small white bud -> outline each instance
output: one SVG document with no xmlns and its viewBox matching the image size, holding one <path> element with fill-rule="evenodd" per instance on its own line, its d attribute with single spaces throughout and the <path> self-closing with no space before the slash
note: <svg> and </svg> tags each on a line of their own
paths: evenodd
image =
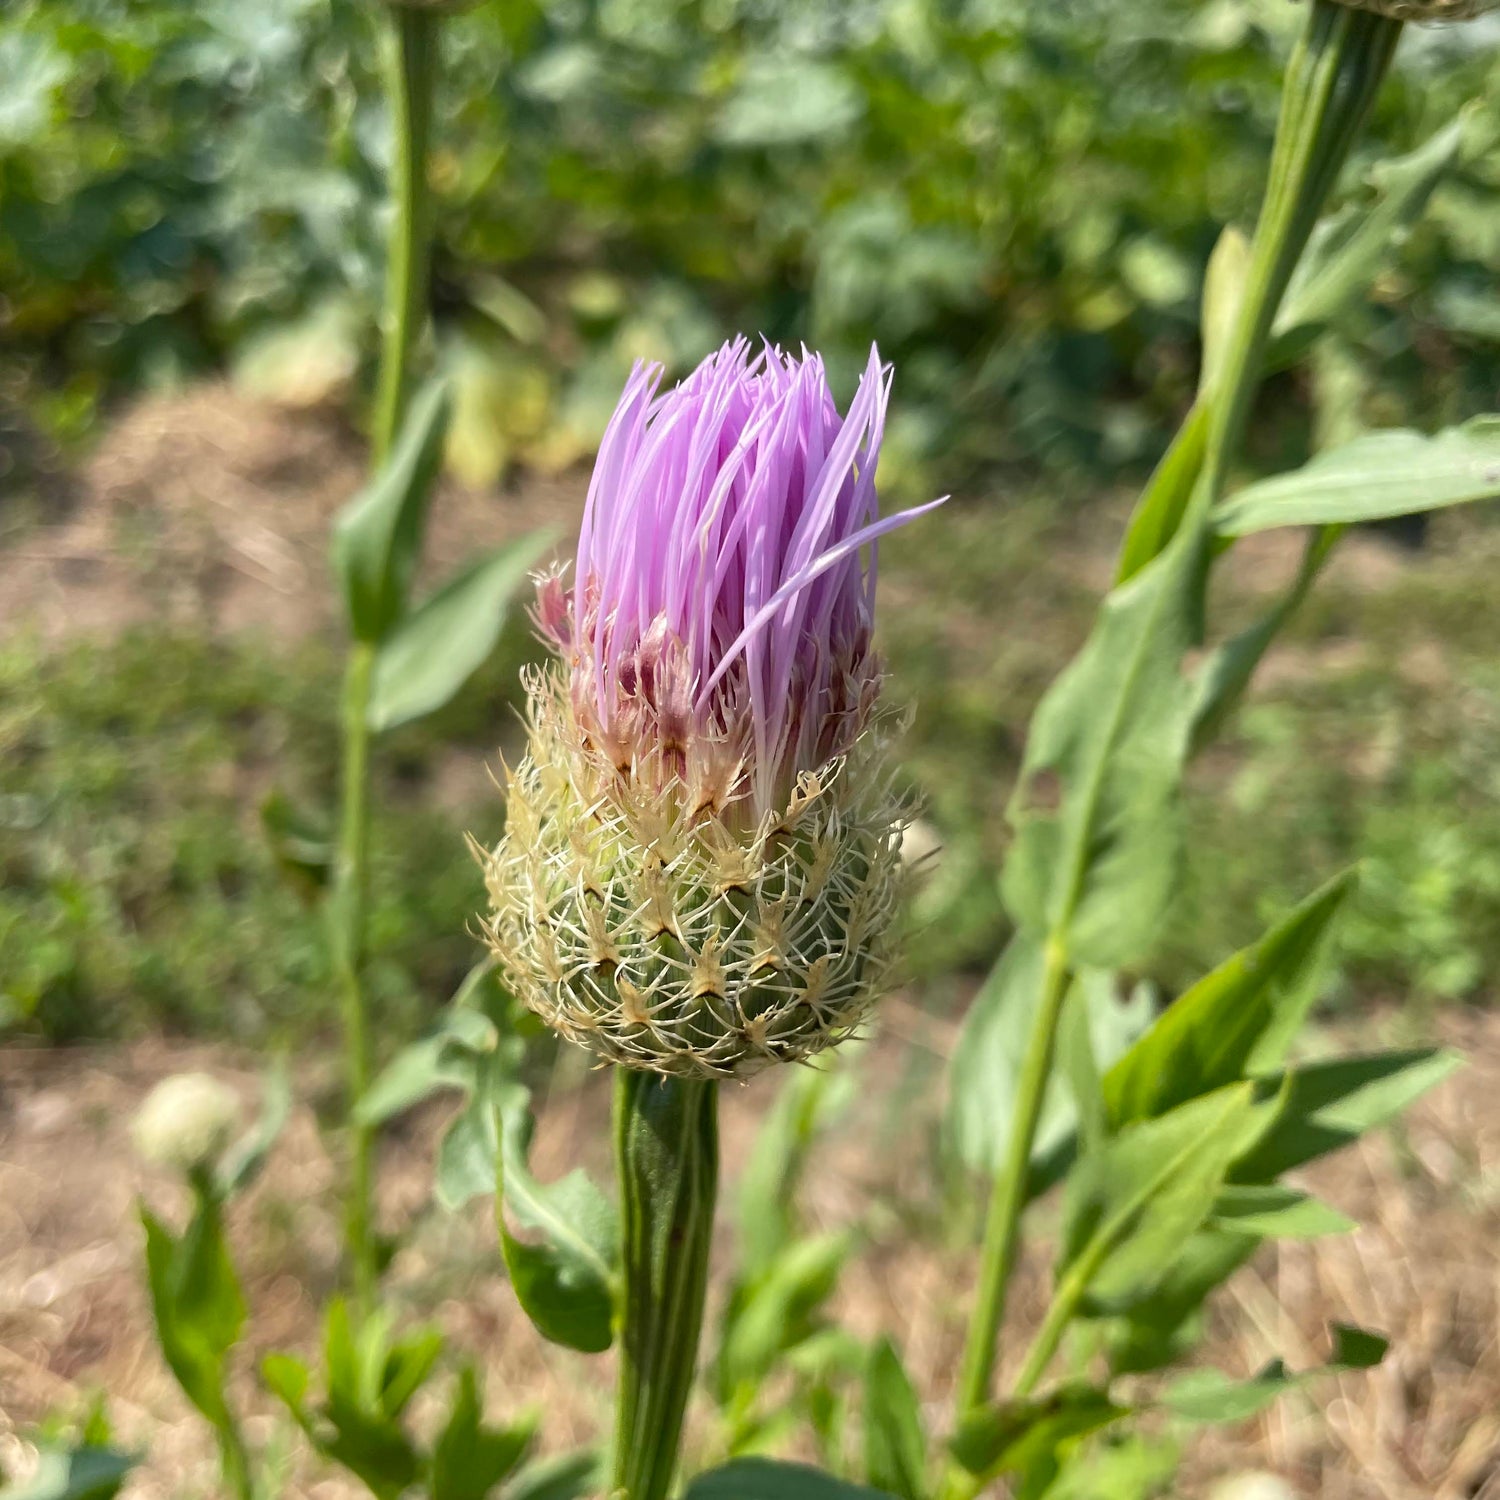
<svg viewBox="0 0 1500 1500">
<path fill-rule="evenodd" d="M 240 1120 L 240 1100 L 228 1086 L 209 1074 L 198 1072 L 175 1075 L 162 1081 L 150 1092 L 135 1117 L 131 1131 L 137 1153 L 148 1162 L 186 1172 L 213 1162 L 224 1151 Z"/>
</svg>

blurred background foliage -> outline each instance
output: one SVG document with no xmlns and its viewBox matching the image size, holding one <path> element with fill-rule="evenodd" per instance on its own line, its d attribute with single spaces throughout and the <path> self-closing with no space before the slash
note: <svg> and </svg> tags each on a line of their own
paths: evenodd
<svg viewBox="0 0 1500 1500">
<path fill-rule="evenodd" d="M 448 27 L 441 87 L 435 292 L 441 353 L 460 385 L 451 465 L 471 481 L 490 481 L 515 460 L 557 469 L 587 454 L 631 358 L 648 354 L 680 370 L 732 329 L 818 343 L 837 370 L 852 371 L 874 339 L 902 373 L 888 469 L 896 485 L 952 484 L 993 465 L 1115 469 L 1153 457 L 1195 381 L 1194 318 L 1202 268 L 1220 225 L 1248 216 L 1272 129 L 1279 55 L 1296 13 L 1282 0 L 1165 0 L 1125 8 L 1111 0 L 863 0 L 831 7 L 771 0 L 493 0 Z M 249 389 L 298 403 L 343 398 L 369 375 L 389 134 L 373 78 L 380 64 L 373 10 L 351 0 L 13 0 L 0 18 L 0 319 L 9 394 L 56 436 L 79 436 L 110 396 L 231 365 Z M 1452 421 L 1485 404 L 1500 369 L 1500 167 L 1477 148 L 1500 131 L 1496 20 L 1410 36 L 1365 155 L 1411 147 L 1476 95 L 1492 101 L 1471 123 L 1476 145 L 1345 337 L 1334 383 L 1382 420 Z"/>
<path fill-rule="evenodd" d="M 882 623 L 898 695 L 918 703 L 907 763 L 943 861 L 915 903 L 913 969 L 938 1004 L 988 964 L 1006 935 L 994 876 L 1006 852 L 1003 807 L 1030 709 L 1087 630 L 1120 521 L 1116 487 L 1155 458 L 1197 381 L 1196 311 L 1204 263 L 1222 224 L 1252 215 L 1295 9 L 1283 0 L 848 0 L 488 0 L 445 26 L 437 140 L 436 358 L 456 384 L 449 468 L 476 487 L 585 462 L 634 357 L 682 370 L 734 329 L 817 343 L 847 390 L 873 339 L 900 372 L 882 472 L 889 492 L 962 496 L 890 548 Z M 363 418 L 373 369 L 388 143 L 375 6 L 338 0 L 13 0 L 0 13 L 0 485 L 24 496 L 27 452 L 78 457 L 128 399 L 227 371 L 248 395 Z M 333 802 L 337 668 L 331 643 L 225 639 L 163 626 L 106 640 L 11 634 L 0 656 L 0 1020 L 60 1039 L 161 1027 L 256 1037 L 328 1027 L 331 989 L 317 916 L 282 879 L 257 811 L 273 790 L 316 812 Z M 1169 991 L 1245 942 L 1321 877 L 1364 854 L 1367 873 L 1345 934 L 1347 996 L 1474 997 L 1500 962 L 1500 833 L 1497 528 L 1477 516 L 1438 520 L 1421 566 L 1375 589 L 1336 571 L 1223 749 L 1194 774 L 1192 880 L 1150 977 Z M 1500 15 L 1462 28 L 1410 31 L 1347 187 L 1360 193 L 1379 157 L 1412 150 L 1470 101 L 1458 161 L 1376 285 L 1314 364 L 1273 382 L 1251 443 L 1258 459 L 1295 464 L 1317 440 L 1361 425 L 1444 424 L 1493 407 L 1500 360 Z M 474 952 L 465 928 L 481 892 L 459 836 L 497 832 L 498 800 L 471 777 L 511 720 L 519 637 L 449 711 L 395 737 L 380 757 L 372 993 L 398 1041 L 458 983 Z"/>
</svg>

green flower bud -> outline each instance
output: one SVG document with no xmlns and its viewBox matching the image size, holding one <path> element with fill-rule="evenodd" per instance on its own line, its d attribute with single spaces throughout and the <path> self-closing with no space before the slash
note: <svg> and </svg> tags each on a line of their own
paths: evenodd
<svg viewBox="0 0 1500 1500">
<path fill-rule="evenodd" d="M 752 828 L 739 828 L 683 799 L 622 779 L 612 765 L 583 748 L 565 691 L 555 673 L 532 680 L 532 730 L 528 756 L 508 774 L 506 835 L 493 852 L 480 851 L 491 905 L 483 932 L 517 996 L 559 1033 L 609 1061 L 665 1074 L 713 1078 L 748 1075 L 769 1064 L 805 1058 L 853 1033 L 887 983 L 893 960 L 893 931 L 906 876 L 900 850 L 906 812 L 893 792 L 880 738 L 872 729 L 844 758 L 802 775 L 783 810 L 767 812 Z"/>
<path fill-rule="evenodd" d="M 177 1074 L 162 1081 L 148 1095 L 133 1121 L 132 1134 L 136 1151 L 146 1161 L 185 1173 L 213 1163 L 224 1151 L 240 1120 L 240 1104 L 230 1087 L 205 1072 Z"/>
</svg>

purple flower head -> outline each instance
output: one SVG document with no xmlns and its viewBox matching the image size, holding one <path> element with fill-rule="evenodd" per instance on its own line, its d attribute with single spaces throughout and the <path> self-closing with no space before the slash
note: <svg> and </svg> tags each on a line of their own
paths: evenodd
<svg viewBox="0 0 1500 1500">
<path fill-rule="evenodd" d="M 758 815 L 786 796 L 800 773 L 817 769 L 848 749 L 867 721 L 879 689 L 880 667 L 871 645 L 878 537 L 931 507 L 880 519 L 874 480 L 891 381 L 874 350 L 846 418 L 831 398 L 822 359 L 805 351 L 800 359 L 738 339 L 709 357 L 684 382 L 661 394 L 661 367 L 637 364 L 604 435 L 587 499 L 571 593 L 557 576 L 542 583 L 536 618 L 570 670 L 573 708 L 582 734 L 625 773 L 680 784 L 699 805 L 720 809 L 747 795 Z"/>
</svg>

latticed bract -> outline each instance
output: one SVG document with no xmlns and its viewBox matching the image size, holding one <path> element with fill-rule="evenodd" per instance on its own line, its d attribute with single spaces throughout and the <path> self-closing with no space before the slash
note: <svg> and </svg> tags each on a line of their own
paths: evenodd
<svg viewBox="0 0 1500 1500">
<path fill-rule="evenodd" d="M 497 848 L 483 854 L 491 906 L 484 931 L 512 987 L 554 1029 L 610 1061 L 670 1074 L 726 1078 L 814 1053 L 854 1031 L 888 978 L 903 874 L 899 845 L 905 820 L 876 713 L 881 671 L 872 643 L 876 539 L 928 507 L 880 519 L 873 480 L 890 381 L 874 353 L 846 419 L 838 415 L 819 359 L 738 342 L 719 351 L 679 386 L 659 394 L 660 369 L 637 368 L 602 443 L 584 518 L 571 590 L 558 573 L 540 580 L 536 619 L 557 657 L 528 681 L 531 730 L 526 758 L 507 774 L 508 827 Z"/>
</svg>

